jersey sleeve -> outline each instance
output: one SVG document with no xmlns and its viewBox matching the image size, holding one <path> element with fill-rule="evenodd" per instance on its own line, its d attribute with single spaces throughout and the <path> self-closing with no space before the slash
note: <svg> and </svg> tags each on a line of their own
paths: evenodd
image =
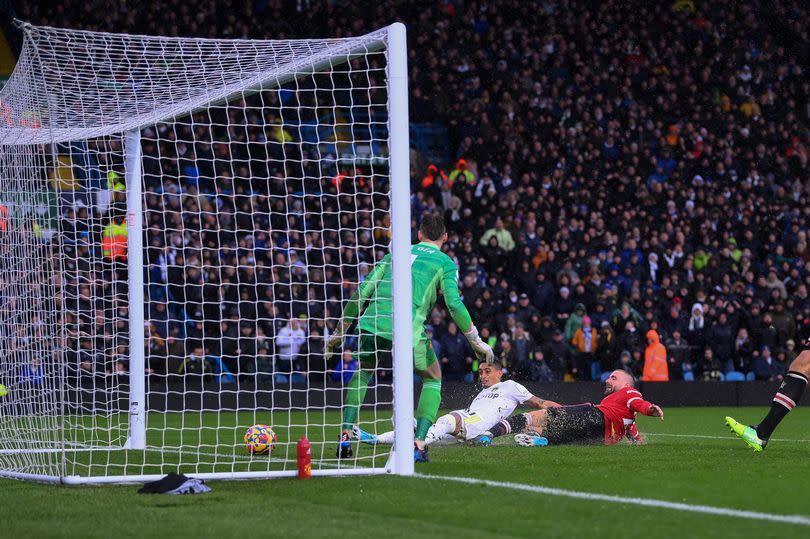
<svg viewBox="0 0 810 539">
<path fill-rule="evenodd" d="M 639 391 L 634 389 L 631 389 L 626 392 L 626 405 L 630 411 L 641 413 L 644 415 L 649 415 L 649 410 L 652 404 L 644 399 Z"/>
<path fill-rule="evenodd" d="M 509 396 L 515 399 L 519 403 L 523 403 L 530 399 L 534 396 L 526 387 L 521 384 L 510 380 L 507 385 L 508 389 Z"/>
<path fill-rule="evenodd" d="M 458 270 L 454 263 L 448 257 L 442 267 L 443 274 L 440 283 L 446 305 L 453 319 L 460 330 L 464 333 L 469 332 L 472 327 L 473 323 L 470 315 L 460 296 L 458 285 Z"/>
<path fill-rule="evenodd" d="M 345 326 L 351 325 L 360 313 L 365 302 L 373 295 L 384 275 L 387 268 L 390 264 L 391 258 L 389 253 L 374 267 L 350 298 L 344 310 L 342 319 Z"/>
</svg>

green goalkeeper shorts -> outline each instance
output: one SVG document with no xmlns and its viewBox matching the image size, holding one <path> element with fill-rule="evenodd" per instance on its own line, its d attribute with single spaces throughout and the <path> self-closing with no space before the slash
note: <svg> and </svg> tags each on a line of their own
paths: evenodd
<svg viewBox="0 0 810 539">
<path fill-rule="evenodd" d="M 359 342 L 357 358 L 362 368 L 373 369 L 379 364 L 392 365 L 392 349 L 393 345 L 391 341 L 379 336 L 361 331 L 359 335 Z M 424 334 L 417 338 L 413 353 L 414 371 L 424 371 L 431 365 L 438 361 L 430 339 Z"/>
</svg>

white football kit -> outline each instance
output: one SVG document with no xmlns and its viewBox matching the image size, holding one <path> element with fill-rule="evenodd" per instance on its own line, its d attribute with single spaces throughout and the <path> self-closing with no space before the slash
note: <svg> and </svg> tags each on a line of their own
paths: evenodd
<svg viewBox="0 0 810 539">
<path fill-rule="evenodd" d="M 511 380 L 507 380 L 484 389 L 478 393 L 468 408 L 452 411 L 462 417 L 462 427 L 458 436 L 459 440 L 471 440 L 489 430 L 501 421 L 510 416 L 517 406 L 534 397 L 524 386 Z M 436 437 L 435 426 L 428 431 L 425 442 L 429 444 L 457 440 L 455 435 L 447 434 Z"/>
</svg>

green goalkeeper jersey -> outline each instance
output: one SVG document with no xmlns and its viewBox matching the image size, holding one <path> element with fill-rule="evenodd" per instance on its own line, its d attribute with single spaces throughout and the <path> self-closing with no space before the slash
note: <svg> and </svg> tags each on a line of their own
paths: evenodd
<svg viewBox="0 0 810 539">
<path fill-rule="evenodd" d="M 431 243 L 423 242 L 411 247 L 412 305 L 413 333 L 415 343 L 425 337 L 424 324 L 436 301 L 439 289 L 442 291 L 448 310 L 461 331 L 467 333 L 472 326 L 472 320 L 460 296 L 458 285 L 458 270 L 452 259 Z M 350 301 L 344 313 L 344 320 L 351 321 L 360 311 L 364 302 L 369 301 L 367 306 L 360 317 L 358 328 L 362 331 L 371 333 L 392 341 L 392 296 L 391 257 L 389 253 L 369 274 Z"/>
</svg>

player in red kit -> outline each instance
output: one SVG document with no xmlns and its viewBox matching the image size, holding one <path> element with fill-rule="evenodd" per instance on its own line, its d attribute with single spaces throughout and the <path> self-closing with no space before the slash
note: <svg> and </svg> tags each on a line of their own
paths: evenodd
<svg viewBox="0 0 810 539">
<path fill-rule="evenodd" d="M 624 371 L 616 369 L 605 382 L 605 398 L 597 405 L 590 403 L 568 406 L 563 406 L 534 411 L 510 417 L 508 421 L 512 431 L 529 431 L 515 436 L 515 440 L 519 445 L 534 446 L 576 443 L 613 445 L 626 436 L 632 443 L 642 443 L 644 439 L 635 426 L 636 413 L 641 413 L 648 416 L 659 417 L 663 420 L 664 414 L 660 407 L 645 400 L 635 387 L 633 377 Z M 496 436 L 507 432 L 505 427 L 497 424 L 491 435 Z"/>
<path fill-rule="evenodd" d="M 634 386 L 634 379 L 624 371 L 618 370 L 613 372 L 606 382 L 605 397 L 596 407 L 604 416 L 604 444 L 614 444 L 620 441 L 624 436 L 638 434 L 635 424 L 636 412 L 644 415 L 663 418 L 663 409 L 643 399 L 642 395 Z"/>
</svg>

